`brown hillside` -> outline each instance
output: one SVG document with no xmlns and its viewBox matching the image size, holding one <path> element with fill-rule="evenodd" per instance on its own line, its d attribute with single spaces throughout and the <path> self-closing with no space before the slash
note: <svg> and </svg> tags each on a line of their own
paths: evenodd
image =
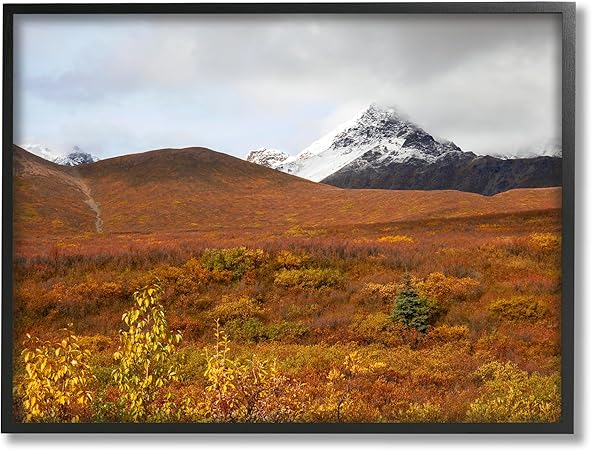
<svg viewBox="0 0 592 450">
<path fill-rule="evenodd" d="M 84 189 L 100 207 L 104 233 L 128 233 L 164 231 L 180 231 L 267 230 L 277 232 L 288 232 L 293 229 L 371 224 L 434 218 L 464 217 L 524 211 L 555 209 L 560 208 L 560 188 L 515 190 L 489 197 L 458 191 L 422 191 L 346 190 L 311 182 L 204 148 L 166 149 L 108 159 L 77 169 L 64 168 L 44 161 L 15 146 L 15 228 L 18 232 L 55 234 L 96 232 L 94 211 L 84 202 L 88 199 Z"/>
<path fill-rule="evenodd" d="M 44 237 L 55 234 L 92 232 L 94 227 L 95 215 L 86 203 L 87 197 L 85 193 L 86 186 L 73 168 L 60 166 L 36 156 L 17 146 L 13 146 L 14 204 L 14 229 L 15 237 Z"/>
</svg>

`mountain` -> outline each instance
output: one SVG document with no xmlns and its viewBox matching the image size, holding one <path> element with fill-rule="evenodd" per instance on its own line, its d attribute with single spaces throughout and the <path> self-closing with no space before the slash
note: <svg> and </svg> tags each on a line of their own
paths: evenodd
<svg viewBox="0 0 592 450">
<path fill-rule="evenodd" d="M 20 146 L 24 149 L 37 156 L 60 165 L 71 166 L 75 166 L 83 164 L 89 164 L 98 161 L 99 158 L 81 150 L 78 146 L 74 146 L 71 152 L 64 155 L 60 155 L 51 149 L 41 144 L 28 144 Z"/>
<path fill-rule="evenodd" d="M 26 237 L 68 236 L 118 233 L 122 238 L 131 233 L 191 233 L 198 233 L 204 237 L 221 235 L 240 244 L 249 236 L 285 236 L 308 229 L 325 230 L 329 227 L 353 227 L 404 221 L 461 217 L 555 208 L 560 204 L 560 189 L 515 190 L 491 197 L 456 191 L 411 191 L 343 189 L 320 183 L 316 183 L 204 148 L 165 149 L 107 159 L 76 167 L 61 166 L 35 156 L 14 145 L 14 229 L 17 240 Z M 112 245 L 121 246 L 127 241 L 112 241 Z"/>
<path fill-rule="evenodd" d="M 270 168 L 275 168 L 285 161 L 289 158 L 288 154 L 276 149 L 267 148 L 263 147 L 263 148 L 256 149 L 249 152 L 245 159 L 250 162 L 254 163 Z"/>
<path fill-rule="evenodd" d="M 373 103 L 351 120 L 341 125 L 306 148 L 295 157 L 289 159 L 274 168 L 315 181 L 321 181 L 370 151 L 385 164 L 391 162 L 400 162 L 413 158 L 432 162 L 444 154 L 462 152 L 457 146 L 450 142 L 438 141 L 423 130 L 405 118 L 393 108 L 384 108 Z"/>
<path fill-rule="evenodd" d="M 68 166 L 76 166 L 86 164 L 90 164 L 99 161 L 99 158 L 94 156 L 89 153 L 81 151 L 81 150 L 78 146 L 74 146 L 73 151 L 64 156 L 57 157 L 53 160 L 56 164 Z"/>
<path fill-rule="evenodd" d="M 390 161 L 386 162 L 371 150 L 347 166 L 330 175 L 322 181 L 331 185 L 350 188 L 391 189 L 425 189 L 434 190 L 451 189 L 488 195 L 492 195 L 512 189 L 561 186 L 562 168 L 561 158 L 543 157 L 524 159 L 502 159 L 489 156 L 480 156 L 464 152 L 447 154 L 430 163 L 420 159 L 410 159 L 404 162 Z"/>
<path fill-rule="evenodd" d="M 308 179 L 344 188 L 401 189 L 446 189 L 459 190 L 489 195 L 515 188 L 561 186 L 561 159 L 556 157 L 542 157 L 515 159 L 505 159 L 465 152 L 452 142 L 435 138 L 395 109 L 372 104 L 351 120 L 339 126 L 335 130 L 316 141 L 297 155 L 278 162 L 267 162 L 268 167 Z"/>
</svg>

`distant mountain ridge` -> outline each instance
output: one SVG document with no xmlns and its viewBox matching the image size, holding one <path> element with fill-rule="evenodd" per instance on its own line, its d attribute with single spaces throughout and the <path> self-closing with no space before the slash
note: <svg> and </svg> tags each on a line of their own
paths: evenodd
<svg viewBox="0 0 592 450">
<path fill-rule="evenodd" d="M 297 155 L 292 157 L 277 150 L 259 149 L 256 154 L 250 154 L 250 161 L 307 179 L 345 188 L 402 189 L 453 189 L 489 195 L 518 187 L 548 187 L 561 185 L 561 158 L 542 156 L 512 159 L 477 155 L 471 152 L 465 152 L 452 142 L 435 138 L 394 108 L 372 104 L 352 119 L 316 141 Z M 552 149 L 551 154 L 557 154 L 557 149 Z"/>
<path fill-rule="evenodd" d="M 25 144 L 20 147 L 42 158 L 60 165 L 69 166 L 76 166 L 84 164 L 90 164 L 99 161 L 99 158 L 81 150 L 78 146 L 74 146 L 71 152 L 64 155 L 60 155 L 51 149 L 41 144 Z"/>
</svg>

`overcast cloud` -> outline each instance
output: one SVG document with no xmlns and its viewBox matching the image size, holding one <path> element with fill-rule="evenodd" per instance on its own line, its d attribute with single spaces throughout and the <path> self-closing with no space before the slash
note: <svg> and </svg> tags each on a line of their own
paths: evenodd
<svg viewBox="0 0 592 450">
<path fill-rule="evenodd" d="M 454 141 L 461 148 L 483 154 L 509 154 L 535 151 L 561 140 L 560 16 L 543 15 L 433 16 L 93 16 L 16 16 L 15 21 L 15 143 L 41 143 L 59 152 L 67 152 L 75 145 L 102 158 L 163 147 L 202 146 L 240 156 L 259 146 L 275 147 L 294 154 L 372 102 L 396 106 L 432 135 Z"/>
</svg>

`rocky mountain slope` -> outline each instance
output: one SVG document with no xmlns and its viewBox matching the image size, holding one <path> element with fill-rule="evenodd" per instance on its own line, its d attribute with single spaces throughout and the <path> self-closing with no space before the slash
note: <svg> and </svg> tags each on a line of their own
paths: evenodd
<svg viewBox="0 0 592 450">
<path fill-rule="evenodd" d="M 311 180 L 346 188 L 401 189 L 453 189 L 489 195 L 520 187 L 544 187 L 561 185 L 561 157 L 538 157 L 519 159 L 489 157 L 463 151 L 452 142 L 435 138 L 395 109 L 383 107 L 373 104 L 352 119 L 312 144 L 297 155 L 291 157 L 277 150 L 269 151 L 263 148 L 251 155 L 249 160 L 288 173 Z"/>
</svg>

